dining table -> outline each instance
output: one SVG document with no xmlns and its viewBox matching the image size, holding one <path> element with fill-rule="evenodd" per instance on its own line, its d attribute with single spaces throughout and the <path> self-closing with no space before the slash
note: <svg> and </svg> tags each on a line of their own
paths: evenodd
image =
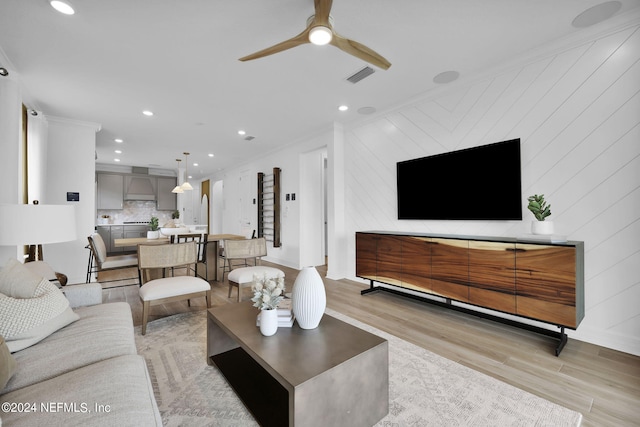
<svg viewBox="0 0 640 427">
<path fill-rule="evenodd" d="M 207 241 L 206 258 L 207 278 L 213 277 L 213 280 L 218 281 L 219 276 L 218 272 L 219 268 L 219 261 L 221 242 L 225 240 L 247 239 L 244 235 L 228 234 L 208 234 Z M 143 237 L 114 239 L 114 247 L 124 247 L 137 246 L 141 244 L 148 244 L 153 245 L 170 243 L 170 238 L 164 236 L 157 239 L 148 239 Z M 200 233 L 183 233 L 181 236 L 192 234 L 202 234 Z"/>
</svg>

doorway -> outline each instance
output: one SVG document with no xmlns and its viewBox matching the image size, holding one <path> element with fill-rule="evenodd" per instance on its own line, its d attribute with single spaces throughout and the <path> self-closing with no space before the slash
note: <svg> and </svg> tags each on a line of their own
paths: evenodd
<svg viewBox="0 0 640 427">
<path fill-rule="evenodd" d="M 300 243 L 300 267 L 325 265 L 327 252 L 327 193 L 326 176 L 325 169 L 328 150 L 324 147 L 318 150 L 302 154 L 300 158 Z"/>
</svg>

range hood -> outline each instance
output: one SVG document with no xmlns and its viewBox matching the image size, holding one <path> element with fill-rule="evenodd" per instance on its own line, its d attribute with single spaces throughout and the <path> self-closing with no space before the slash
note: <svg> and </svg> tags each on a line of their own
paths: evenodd
<svg viewBox="0 0 640 427">
<path fill-rule="evenodd" d="M 130 176 L 125 178 L 125 193 L 124 200 L 150 201 L 156 201 L 155 179 L 150 177 L 138 176 Z"/>
</svg>

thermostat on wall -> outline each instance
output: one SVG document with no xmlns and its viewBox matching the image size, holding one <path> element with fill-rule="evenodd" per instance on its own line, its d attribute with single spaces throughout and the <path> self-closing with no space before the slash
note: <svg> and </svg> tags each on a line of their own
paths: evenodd
<svg viewBox="0 0 640 427">
<path fill-rule="evenodd" d="M 77 192 L 67 192 L 67 201 L 79 201 L 79 193 Z"/>
</svg>

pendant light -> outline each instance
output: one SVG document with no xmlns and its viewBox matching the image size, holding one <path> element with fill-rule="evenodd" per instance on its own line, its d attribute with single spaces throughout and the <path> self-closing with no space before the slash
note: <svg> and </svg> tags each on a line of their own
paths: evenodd
<svg viewBox="0 0 640 427">
<path fill-rule="evenodd" d="M 177 185 L 172 191 L 172 193 L 182 193 L 184 192 L 181 186 L 179 185 Z M 177 172 L 178 176 L 180 172 L 180 167 L 179 167 L 181 160 L 182 159 L 176 159 L 178 165 Z"/>
<path fill-rule="evenodd" d="M 184 152 L 185 158 L 185 180 L 183 184 L 181 186 L 182 190 L 187 191 L 193 190 L 193 188 L 189 182 L 188 181 L 188 160 L 187 158 L 190 153 L 186 152 Z"/>
</svg>

